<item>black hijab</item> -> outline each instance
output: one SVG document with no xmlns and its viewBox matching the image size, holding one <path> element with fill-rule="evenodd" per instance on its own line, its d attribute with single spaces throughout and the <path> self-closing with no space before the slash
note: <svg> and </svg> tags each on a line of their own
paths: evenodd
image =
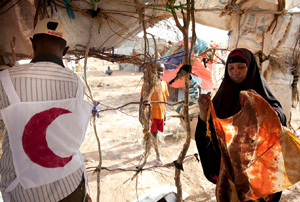
<svg viewBox="0 0 300 202">
<path fill-rule="evenodd" d="M 257 64 L 253 54 L 247 49 L 242 48 L 238 48 L 231 51 L 228 57 L 226 62 L 225 75 L 223 80 L 217 92 L 212 101 L 218 118 L 227 118 L 235 114 L 241 110 L 239 99 L 239 95 L 240 91 L 244 90 L 248 90 L 252 89 L 262 96 L 276 111 L 283 125 L 286 126 L 286 118 L 280 103 L 274 96 L 271 91 L 269 86 L 265 80 L 261 75 Z M 236 51 L 241 52 L 245 56 L 246 62 L 248 69 L 246 79 L 241 83 L 237 83 L 233 82 L 229 76 L 228 71 L 228 60 L 232 54 L 236 52 Z"/>
</svg>

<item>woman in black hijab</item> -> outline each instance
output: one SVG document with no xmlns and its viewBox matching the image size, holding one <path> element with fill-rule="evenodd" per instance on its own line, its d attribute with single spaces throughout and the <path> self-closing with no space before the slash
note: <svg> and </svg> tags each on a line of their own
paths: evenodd
<svg viewBox="0 0 300 202">
<path fill-rule="evenodd" d="M 253 90 L 264 98 L 273 108 L 277 113 L 282 125 L 286 126 L 286 117 L 279 102 L 272 93 L 269 86 L 260 73 L 256 61 L 252 52 L 247 49 L 241 48 L 232 50 L 227 58 L 224 78 L 217 92 L 212 101 L 218 118 L 227 118 L 232 116 L 241 110 L 239 99 L 239 92 L 245 90 Z M 220 168 L 221 155 L 211 118 L 209 126 L 211 133 L 211 139 L 206 136 L 206 119 L 209 102 L 211 98 L 210 93 L 206 94 L 200 94 L 198 101 L 200 112 L 195 135 L 195 139 L 200 157 L 204 173 L 207 179 L 216 185 Z M 282 192 L 278 192 L 268 197 L 268 199 L 259 199 L 259 201 L 264 202 L 264 201 L 275 202 L 279 201 Z"/>
</svg>

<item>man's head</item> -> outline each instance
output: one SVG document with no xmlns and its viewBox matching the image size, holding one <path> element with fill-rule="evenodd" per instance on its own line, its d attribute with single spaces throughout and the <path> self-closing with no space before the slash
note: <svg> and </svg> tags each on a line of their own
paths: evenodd
<svg viewBox="0 0 300 202">
<path fill-rule="evenodd" d="M 163 76 L 164 72 L 164 64 L 158 62 L 156 63 L 157 71 L 157 78 L 159 79 Z"/>
<path fill-rule="evenodd" d="M 46 18 L 38 22 L 32 34 L 34 38 L 30 38 L 32 43 L 32 47 L 34 51 L 34 55 L 43 54 L 52 54 L 61 57 L 67 52 L 68 48 L 67 46 L 66 48 L 67 38 L 67 33 L 60 20 L 50 18 Z"/>
</svg>

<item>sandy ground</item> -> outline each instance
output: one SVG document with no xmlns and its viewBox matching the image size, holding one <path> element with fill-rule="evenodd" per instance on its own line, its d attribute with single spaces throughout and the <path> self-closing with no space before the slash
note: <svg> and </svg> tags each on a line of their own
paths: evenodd
<svg viewBox="0 0 300 202">
<path fill-rule="evenodd" d="M 130 171 L 115 170 L 118 168 L 133 169 L 139 164 L 140 157 L 144 153 L 142 127 L 138 120 L 138 105 L 129 105 L 117 111 L 114 110 L 101 112 L 100 116 L 97 120 L 97 129 L 100 140 L 103 159 L 102 166 L 110 169 L 113 171 L 101 170 L 100 186 L 101 192 L 100 201 L 107 202 L 131 202 L 145 194 L 154 188 L 159 188 L 165 185 L 175 186 L 174 177 L 175 171 L 173 167 L 167 168 L 157 168 L 144 171 L 138 175 L 138 178 L 131 180 L 136 172 Z M 142 82 L 142 74 L 130 71 L 114 71 L 113 76 L 105 76 L 102 71 L 99 72 L 88 72 L 88 80 L 92 87 L 94 93 L 95 99 L 100 102 L 100 109 L 105 109 L 105 106 L 114 107 L 118 107 L 130 102 L 139 101 Z M 201 165 L 193 156 L 184 165 L 184 171 L 181 176 L 182 189 L 189 195 L 185 202 L 211 202 L 215 201 L 214 191 L 216 187 L 205 179 Z M 159 135 L 160 142 L 159 145 L 163 163 L 170 163 L 177 159 L 185 141 L 185 134 L 178 118 L 168 118 L 166 124 L 164 133 Z M 98 164 L 98 147 L 92 126 L 89 126 L 85 140 L 81 148 L 88 171 L 88 178 L 90 194 L 93 201 L 96 201 L 97 193 L 97 175 L 92 173 L 90 168 Z M 300 182 L 283 192 L 281 201 L 292 202 L 300 201 Z M 292 123 L 295 129 L 300 125 L 299 113 L 299 109 L 294 110 L 293 117 L 294 119 Z M 152 148 L 146 167 L 155 166 L 155 153 Z M 194 140 L 192 139 L 187 155 L 192 155 L 197 152 Z M 167 110 L 169 114 L 176 114 L 175 110 L 176 106 L 171 107 L 167 105 Z M 104 87 L 96 87 L 101 81 Z"/>
</svg>

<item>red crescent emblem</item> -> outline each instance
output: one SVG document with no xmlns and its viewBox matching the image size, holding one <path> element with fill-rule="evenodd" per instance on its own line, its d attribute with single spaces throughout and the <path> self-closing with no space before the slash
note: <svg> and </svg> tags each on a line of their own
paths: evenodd
<svg viewBox="0 0 300 202">
<path fill-rule="evenodd" d="M 68 113 L 72 113 L 71 111 L 61 108 L 53 108 L 40 112 L 31 117 L 31 118 L 27 123 L 24 129 L 22 140 L 22 144 L 25 152 L 30 159 L 35 163 L 43 167 L 50 168 L 64 167 L 68 162 L 72 159 L 73 155 L 65 158 L 56 155 L 48 146 L 46 139 L 46 131 L 49 125 L 60 115 Z"/>
</svg>

